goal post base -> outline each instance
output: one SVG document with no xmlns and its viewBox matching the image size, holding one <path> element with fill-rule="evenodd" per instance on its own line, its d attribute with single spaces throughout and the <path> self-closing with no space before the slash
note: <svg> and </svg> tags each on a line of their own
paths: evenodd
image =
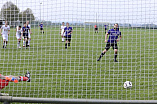
<svg viewBox="0 0 157 104">
<path fill-rule="evenodd" d="M 73 99 L 57 98 L 36 98 L 24 97 L 20 97 L 4 96 L 0 96 L 0 102 L 4 102 L 4 104 L 8 104 L 12 102 L 28 103 L 53 103 L 58 104 L 56 103 L 61 104 L 59 103 L 66 104 L 116 104 L 114 103 L 119 104 L 127 104 L 125 103 L 134 104 L 140 104 L 142 103 L 147 104 L 151 103 L 151 104 L 155 103 L 153 104 L 157 103 L 157 100 L 107 100 L 91 99 Z"/>
</svg>

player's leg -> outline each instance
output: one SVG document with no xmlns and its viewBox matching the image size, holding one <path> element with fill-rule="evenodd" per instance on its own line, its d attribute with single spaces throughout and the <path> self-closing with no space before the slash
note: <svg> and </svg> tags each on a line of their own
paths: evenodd
<svg viewBox="0 0 157 104">
<path fill-rule="evenodd" d="M 95 34 L 96 32 L 96 27 L 95 29 Z"/>
<path fill-rule="evenodd" d="M 6 42 L 5 47 L 6 49 L 8 42 L 8 34 L 6 37 L 6 41 L 4 42 Z"/>
<path fill-rule="evenodd" d="M 98 27 L 97 29 L 97 34 L 98 32 Z"/>
<path fill-rule="evenodd" d="M 64 42 L 64 37 L 62 32 L 61 36 L 62 38 L 62 42 Z"/>
<path fill-rule="evenodd" d="M 64 42 L 65 35 L 64 32 L 61 32 L 62 42 Z"/>
<path fill-rule="evenodd" d="M 3 49 L 5 45 L 5 39 L 3 39 Z"/>
<path fill-rule="evenodd" d="M 71 37 L 69 37 L 68 40 L 68 47 L 70 47 Z"/>
<path fill-rule="evenodd" d="M 6 43 L 6 37 L 3 33 L 2 38 L 3 36 L 3 49 L 5 47 Z"/>
<path fill-rule="evenodd" d="M 104 50 L 101 54 L 97 60 L 97 61 L 101 61 L 100 60 L 103 56 L 110 48 L 111 45 L 110 42 L 107 42 L 106 46 Z"/>
<path fill-rule="evenodd" d="M 25 47 L 25 36 L 23 36 L 23 47 Z"/>
<path fill-rule="evenodd" d="M 19 35 L 17 34 L 16 33 L 17 43 L 17 48 L 21 47 L 20 46 L 20 42 L 21 40 Z"/>
<path fill-rule="evenodd" d="M 18 48 L 22 48 L 20 46 L 20 43 L 21 39 L 18 39 Z"/>
<path fill-rule="evenodd" d="M 67 49 L 68 37 L 69 36 L 65 36 L 66 41 L 65 45 L 65 49 Z"/>
<path fill-rule="evenodd" d="M 44 33 L 44 29 L 42 27 L 43 35 Z"/>
<path fill-rule="evenodd" d="M 31 37 L 30 33 L 29 32 L 28 39 L 29 37 L 28 42 L 28 47 L 30 45 Z"/>
<path fill-rule="evenodd" d="M 40 28 L 40 31 L 42 35 L 42 28 Z"/>
<path fill-rule="evenodd" d="M 118 49 L 114 49 L 114 62 L 118 62 L 117 59 Z"/>
<path fill-rule="evenodd" d="M 119 62 L 117 60 L 118 48 L 117 43 L 113 43 L 115 44 L 112 44 L 112 46 L 114 50 L 114 62 Z"/>
<path fill-rule="evenodd" d="M 25 37 L 26 44 L 26 48 L 28 45 L 28 37 Z"/>
<path fill-rule="evenodd" d="M 7 47 L 8 41 L 9 40 L 6 40 L 6 44 L 5 49 Z"/>
</svg>

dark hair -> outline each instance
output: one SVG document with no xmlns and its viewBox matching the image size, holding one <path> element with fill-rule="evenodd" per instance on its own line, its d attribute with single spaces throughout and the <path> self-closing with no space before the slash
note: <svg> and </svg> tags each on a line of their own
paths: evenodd
<svg viewBox="0 0 157 104">
<path fill-rule="evenodd" d="M 62 23 L 64 23 L 63 21 Z"/>
<path fill-rule="evenodd" d="M 117 24 L 119 27 L 119 25 L 120 24 L 116 23 L 113 25 Z"/>
<path fill-rule="evenodd" d="M 18 27 L 21 28 L 21 26 Z"/>
<path fill-rule="evenodd" d="M 26 24 L 26 22 L 23 23 Z"/>
</svg>

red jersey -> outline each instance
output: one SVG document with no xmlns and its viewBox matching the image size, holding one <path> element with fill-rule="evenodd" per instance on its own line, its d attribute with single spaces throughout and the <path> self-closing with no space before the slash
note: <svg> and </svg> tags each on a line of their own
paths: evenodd
<svg viewBox="0 0 157 104">
<path fill-rule="evenodd" d="M 97 25 L 96 25 L 93 27 L 97 28 Z"/>
<path fill-rule="evenodd" d="M 0 90 L 1 90 L 7 86 L 8 86 L 9 82 L 9 81 L 2 79 L 0 79 Z"/>
</svg>

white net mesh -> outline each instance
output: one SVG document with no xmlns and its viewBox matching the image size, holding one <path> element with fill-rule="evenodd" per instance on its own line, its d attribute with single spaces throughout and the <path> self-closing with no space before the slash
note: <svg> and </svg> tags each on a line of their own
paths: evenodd
<svg viewBox="0 0 157 104">
<path fill-rule="evenodd" d="M 11 29 L 8 41 L 7 49 L 0 48 L 0 67 L 1 69 L 0 74 L 9 75 L 24 76 L 27 70 L 31 73 L 31 82 L 20 82 L 17 84 L 10 82 L 8 86 L 0 91 L 3 93 L 8 93 L 12 96 L 17 97 L 28 97 L 51 98 L 68 98 L 101 99 L 137 100 L 153 100 L 157 99 L 156 87 L 157 73 L 156 68 L 157 70 L 156 52 L 157 48 L 156 44 L 157 22 L 155 19 L 157 18 L 157 5 L 156 0 L 137 0 L 139 1 L 131 0 L 67 0 L 23 0 L 24 1 L 16 0 L 1 0 L 0 3 L 1 12 L 0 19 L 1 27 L 5 20 L 7 20 Z M 111 48 L 102 58 L 98 63 L 97 59 L 105 47 L 105 29 L 104 24 L 108 25 L 107 30 L 112 29 L 114 23 L 119 23 L 121 34 L 122 32 L 122 40 L 118 44 L 118 63 L 114 63 L 114 52 Z M 17 43 L 15 27 L 21 25 L 23 28 L 23 23 L 28 20 L 30 23 L 32 32 L 30 46 L 29 48 L 23 48 L 23 39 L 20 44 L 22 48 L 17 50 Z M 65 49 L 65 42 L 62 42 L 62 38 L 59 33 L 62 22 L 69 22 L 73 30 L 71 42 L 71 46 Z M 131 89 L 123 89 L 123 83 L 128 80 L 132 82 L 133 86 Z M 41 21 L 43 22 L 44 34 L 41 33 L 39 25 Z M 98 25 L 98 33 L 95 33 L 94 29 L 94 25 Z M 2 37 L 1 39 L 1 47 L 3 44 Z"/>
</svg>

